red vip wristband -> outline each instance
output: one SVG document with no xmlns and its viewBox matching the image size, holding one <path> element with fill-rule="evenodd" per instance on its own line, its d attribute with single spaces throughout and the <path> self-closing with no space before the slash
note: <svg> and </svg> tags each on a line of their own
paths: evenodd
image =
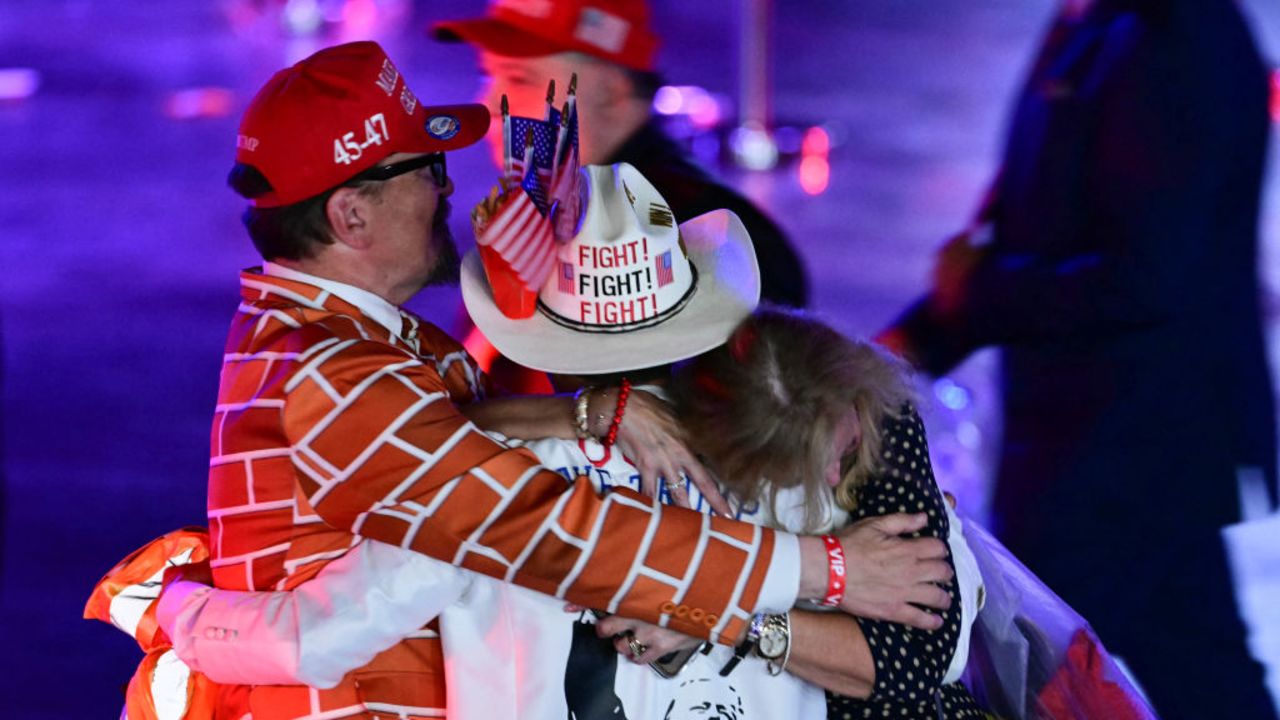
<svg viewBox="0 0 1280 720">
<path fill-rule="evenodd" d="M 824 543 L 828 561 L 828 585 L 826 594 L 821 602 L 822 606 L 838 607 L 844 597 L 846 586 L 846 568 L 844 551 L 838 539 L 832 535 L 823 535 L 822 539 Z"/>
</svg>

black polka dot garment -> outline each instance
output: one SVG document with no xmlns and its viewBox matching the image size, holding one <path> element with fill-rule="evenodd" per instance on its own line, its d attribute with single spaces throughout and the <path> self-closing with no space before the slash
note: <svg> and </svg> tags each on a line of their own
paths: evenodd
<svg viewBox="0 0 1280 720">
<path fill-rule="evenodd" d="M 877 668 L 873 694 L 865 701 L 828 692 L 828 719 L 891 718 L 928 720 L 978 718 L 989 717 L 960 683 L 941 686 L 958 641 L 961 621 L 959 594 L 953 581 L 947 588 L 951 595 L 951 607 L 943 613 L 944 623 L 938 630 L 927 631 L 892 623 L 858 619 Z M 889 418 L 884 422 L 881 471 L 859 490 L 857 507 L 850 513 L 850 522 L 900 512 L 929 514 L 928 526 L 914 536 L 930 536 L 946 540 L 950 528 L 942 494 L 934 481 L 923 423 L 913 408 L 906 408 L 901 418 Z"/>
</svg>

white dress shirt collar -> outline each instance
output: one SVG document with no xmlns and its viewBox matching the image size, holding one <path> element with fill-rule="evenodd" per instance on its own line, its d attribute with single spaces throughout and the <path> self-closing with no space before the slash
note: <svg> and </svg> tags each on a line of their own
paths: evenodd
<svg viewBox="0 0 1280 720">
<path fill-rule="evenodd" d="M 354 286 L 289 268 L 268 261 L 263 263 L 263 274 L 269 276 L 300 282 L 318 287 L 338 297 L 356 307 L 365 315 L 387 329 L 392 335 L 399 336 L 403 328 L 403 319 L 399 308 L 375 294 Z"/>
</svg>

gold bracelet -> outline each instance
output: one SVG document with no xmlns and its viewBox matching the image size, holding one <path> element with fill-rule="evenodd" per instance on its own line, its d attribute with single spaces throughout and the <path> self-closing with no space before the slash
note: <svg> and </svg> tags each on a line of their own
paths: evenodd
<svg viewBox="0 0 1280 720">
<path fill-rule="evenodd" d="M 596 389 L 594 386 L 583 386 L 576 391 L 573 397 L 575 405 L 575 432 L 578 439 L 583 440 L 592 439 L 594 435 L 590 432 L 588 407 L 590 400 L 590 393 Z"/>
<path fill-rule="evenodd" d="M 594 420 L 590 419 L 591 414 L 588 408 L 588 428 L 591 437 L 600 440 L 605 437 L 610 425 L 611 416 L 598 412 L 594 413 Z M 603 403 L 605 406 L 612 407 L 612 389 L 608 387 L 601 387 L 597 386 L 591 388 L 593 402 Z M 596 426 L 601 429 L 599 433 L 592 432 Z"/>
</svg>

